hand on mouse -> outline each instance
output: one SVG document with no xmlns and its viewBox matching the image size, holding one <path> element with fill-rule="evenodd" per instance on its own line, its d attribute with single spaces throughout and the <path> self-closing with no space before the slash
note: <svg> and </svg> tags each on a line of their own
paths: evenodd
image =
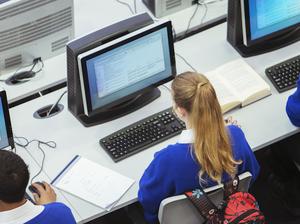
<svg viewBox="0 0 300 224">
<path fill-rule="evenodd" d="M 35 183 L 32 184 L 37 190 L 39 192 L 39 196 L 37 193 L 33 193 L 33 196 L 36 203 L 38 205 L 49 204 L 47 203 L 55 202 L 56 200 L 56 194 L 54 190 L 48 183 L 44 182 L 43 183 L 44 187 L 39 184 Z"/>
</svg>

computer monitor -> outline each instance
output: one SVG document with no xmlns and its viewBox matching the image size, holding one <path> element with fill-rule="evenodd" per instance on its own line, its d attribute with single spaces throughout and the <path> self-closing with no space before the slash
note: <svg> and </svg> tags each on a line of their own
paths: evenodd
<svg viewBox="0 0 300 224">
<path fill-rule="evenodd" d="M 8 106 L 7 100 L 6 93 L 5 91 L 0 91 L 0 149 L 10 148 L 9 147 L 14 150 L 14 143 L 11 125 Z"/>
<path fill-rule="evenodd" d="M 148 25 L 124 35 L 118 35 L 119 37 L 115 39 L 86 50 L 76 55 L 70 55 L 76 58 L 79 80 L 74 77 L 75 74 L 73 68 L 68 74 L 68 87 L 71 92 L 68 92 L 69 97 L 69 109 L 85 126 L 89 126 L 102 123 L 124 115 L 133 111 L 149 103 L 153 100 L 160 96 L 160 91 L 156 87 L 173 79 L 176 74 L 175 60 L 171 22 L 167 21 Z M 76 98 L 74 88 L 79 81 L 81 95 Z M 89 43 L 85 46 L 88 48 L 91 43 Z"/>
<path fill-rule="evenodd" d="M 31 64 L 35 58 L 40 58 L 43 60 L 65 52 L 65 47 L 67 42 L 74 38 L 73 4 L 73 0 L 0 0 L 0 73 L 1 74 L 5 74 L 9 72 L 14 72 L 17 68 Z"/>
<path fill-rule="evenodd" d="M 271 51 L 295 42 L 300 39 L 300 0 L 229 0 L 228 11 L 228 32 L 227 39 L 238 51 L 243 56 L 250 56 Z"/>
</svg>

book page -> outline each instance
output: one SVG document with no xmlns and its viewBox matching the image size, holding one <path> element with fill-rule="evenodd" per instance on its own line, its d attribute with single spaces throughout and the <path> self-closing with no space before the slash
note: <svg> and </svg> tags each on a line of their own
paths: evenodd
<svg viewBox="0 0 300 224">
<path fill-rule="evenodd" d="M 87 159 L 81 157 L 71 168 L 67 170 L 57 182 L 54 182 L 54 186 L 60 189 L 70 193 L 82 199 L 92 203 L 106 210 L 110 210 L 130 187 L 135 181 L 122 175 L 116 172 L 91 161 Z"/>
<path fill-rule="evenodd" d="M 245 62 L 241 59 L 239 59 L 228 63 L 218 68 L 216 71 L 221 80 L 229 86 L 232 91 L 240 100 L 242 102 L 249 101 L 248 104 L 258 99 L 270 94 L 270 87 L 251 67 Z"/>
<path fill-rule="evenodd" d="M 213 86 L 216 92 L 218 100 L 221 106 L 222 110 L 223 114 L 224 113 L 233 108 L 241 104 L 241 102 L 230 89 L 231 87 L 229 86 L 225 83 L 221 81 L 217 73 L 213 71 L 206 73 L 205 75 L 209 80 Z"/>
</svg>

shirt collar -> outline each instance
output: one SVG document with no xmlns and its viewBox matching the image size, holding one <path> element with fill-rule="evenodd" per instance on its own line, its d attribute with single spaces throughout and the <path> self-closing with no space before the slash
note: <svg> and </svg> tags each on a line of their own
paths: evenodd
<svg viewBox="0 0 300 224">
<path fill-rule="evenodd" d="M 181 133 L 177 142 L 180 144 L 190 144 L 194 142 L 194 137 L 192 129 L 187 129 L 189 130 L 183 130 Z"/>
<path fill-rule="evenodd" d="M 28 200 L 23 205 L 19 207 L 8 211 L 0 212 L 0 223 L 10 224 L 14 224 L 25 223 L 32 219 L 38 215 L 43 211 L 44 207 L 44 206 L 37 205 L 31 204 L 33 203 Z"/>
</svg>

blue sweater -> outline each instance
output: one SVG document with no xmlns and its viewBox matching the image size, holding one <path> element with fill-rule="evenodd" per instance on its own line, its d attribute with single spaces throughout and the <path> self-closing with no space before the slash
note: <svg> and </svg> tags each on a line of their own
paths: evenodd
<svg viewBox="0 0 300 224">
<path fill-rule="evenodd" d="M 199 187 L 199 179 L 198 175 L 200 167 L 191 154 L 189 144 L 184 144 L 176 143 L 178 144 L 171 145 L 155 154 L 153 160 L 145 171 L 140 181 L 139 186 L 138 198 L 143 207 L 146 220 L 150 223 L 155 223 L 159 221 L 157 217 L 159 206 L 162 200 L 168 197 L 181 194 L 188 190 L 192 190 Z M 231 137 L 231 141 L 234 157 L 235 159 L 243 161 L 238 167 L 238 174 L 248 171 L 252 173 L 252 182 L 257 178 L 259 171 L 259 165 L 241 129 L 232 125 L 227 127 Z M 202 187 L 208 187 L 218 184 L 206 176 L 206 184 L 202 184 Z M 228 175 L 224 173 L 222 181 L 225 181 L 229 179 Z"/>
<path fill-rule="evenodd" d="M 31 220 L 25 223 L 26 224 L 76 224 L 76 222 L 74 218 L 70 209 L 65 205 L 61 203 L 55 202 L 44 205 L 44 210 L 37 216 Z"/>
<path fill-rule="evenodd" d="M 296 92 L 289 97 L 287 102 L 286 109 L 287 114 L 290 119 L 290 120 L 295 126 L 300 127 L 300 79 L 298 79 L 297 84 L 297 88 Z"/>
</svg>

